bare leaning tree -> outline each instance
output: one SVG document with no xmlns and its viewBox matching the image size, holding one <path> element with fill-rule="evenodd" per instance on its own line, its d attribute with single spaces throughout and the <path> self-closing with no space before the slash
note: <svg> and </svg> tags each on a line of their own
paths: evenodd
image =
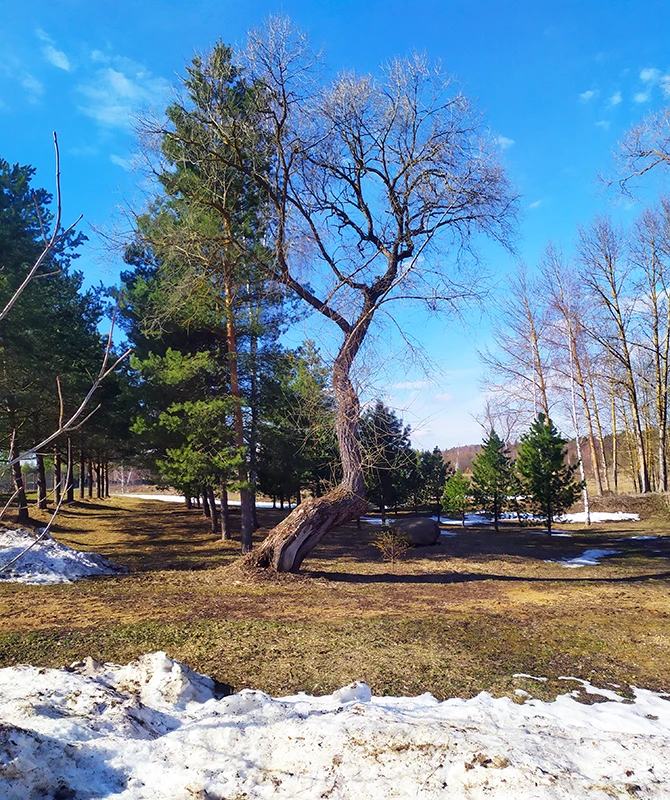
<svg viewBox="0 0 670 800">
<path fill-rule="evenodd" d="M 419 55 L 390 61 L 377 77 L 343 74 L 324 86 L 319 83 L 319 64 L 305 38 L 285 17 L 274 17 L 262 31 L 251 32 L 246 50 L 238 55 L 248 92 L 245 104 L 226 104 L 220 91 L 221 47 L 194 61 L 188 73 L 201 89 L 190 106 L 182 108 L 199 133 L 183 149 L 196 164 L 216 164 L 252 180 L 266 200 L 269 232 L 266 257 L 257 254 L 271 279 L 281 282 L 332 323 L 341 340 L 333 365 L 332 382 L 337 402 L 336 429 L 342 463 L 343 481 L 325 496 L 304 501 L 247 558 L 251 566 L 293 572 L 329 530 L 367 510 L 358 431 L 360 404 L 352 379 L 352 368 L 378 312 L 393 301 L 422 301 L 431 308 L 452 307 L 476 293 L 476 288 L 459 269 L 459 256 L 470 252 L 474 235 L 482 233 L 508 245 L 516 202 L 498 158 L 498 149 L 473 105 L 441 70 Z M 168 126 L 158 132 L 163 139 L 179 135 Z"/>
</svg>

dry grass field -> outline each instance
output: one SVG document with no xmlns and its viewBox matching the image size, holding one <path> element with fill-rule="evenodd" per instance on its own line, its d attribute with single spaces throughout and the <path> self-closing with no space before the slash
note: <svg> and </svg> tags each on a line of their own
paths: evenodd
<svg viewBox="0 0 670 800">
<path fill-rule="evenodd" d="M 567 689 L 560 676 L 582 677 L 600 686 L 614 683 L 670 691 L 670 518 L 660 505 L 641 522 L 561 527 L 573 536 L 549 538 L 533 529 L 507 525 L 498 535 L 489 527 L 459 529 L 436 546 L 413 549 L 393 569 L 371 544 L 377 529 L 371 525 L 346 525 L 331 534 L 304 564 L 302 574 L 270 579 L 246 576 L 235 565 L 239 543 L 218 541 L 199 511 L 160 502 L 114 497 L 109 500 L 78 503 L 63 511 L 53 535 L 71 547 L 97 551 L 130 568 L 130 575 L 51 586 L 0 583 L 0 667 L 23 663 L 58 667 L 89 655 L 99 660 L 124 663 L 145 652 L 160 650 L 237 689 L 252 687 L 277 695 L 295 692 L 326 693 L 359 678 L 369 683 L 376 694 L 412 695 L 428 691 L 439 697 L 473 695 L 484 689 L 501 696 L 521 687 L 540 697 L 551 697 Z M 578 556 L 589 547 L 621 550 L 596 566 L 570 569 L 549 560 Z M 261 524 L 270 528 L 283 512 L 260 510 Z M 516 672 L 549 678 L 545 683 L 512 677 Z"/>
</svg>

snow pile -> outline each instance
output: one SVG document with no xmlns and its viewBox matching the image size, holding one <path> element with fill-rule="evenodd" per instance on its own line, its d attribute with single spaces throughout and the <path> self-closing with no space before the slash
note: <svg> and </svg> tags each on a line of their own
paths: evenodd
<svg viewBox="0 0 670 800">
<path fill-rule="evenodd" d="M 83 662 L 66 671 L 22 667 L 0 670 L 0 796 L 9 800 L 43 797 L 191 800 L 195 798 L 320 798 L 363 800 L 505 797 L 604 798 L 615 796 L 666 797 L 670 773 L 670 704 L 667 697 L 637 688 L 632 702 L 581 681 L 575 693 L 598 693 L 602 702 L 583 706 L 568 693 L 547 704 L 518 691 L 520 703 L 483 693 L 469 700 L 453 699 L 441 703 L 428 694 L 413 698 L 373 697 L 366 684 L 357 683 L 325 697 L 297 696 L 275 699 L 251 689 L 217 700 L 215 683 L 157 652 L 124 667 Z"/>
<path fill-rule="evenodd" d="M 617 511 L 615 512 L 590 512 L 590 519 L 592 523 L 615 522 L 639 521 L 640 517 L 638 513 L 632 513 Z M 580 512 L 561 515 L 555 519 L 563 523 L 586 523 L 586 516 L 585 512 Z"/>
<path fill-rule="evenodd" d="M 613 556 L 621 553 L 621 551 L 612 549 L 586 549 L 580 556 L 572 558 L 568 558 L 557 560 L 544 560 L 548 563 L 557 563 L 566 568 L 578 568 L 586 566 L 595 566 L 599 564 L 601 559 L 608 556 Z"/>
<path fill-rule="evenodd" d="M 48 535 L 35 543 L 37 535 L 26 529 L 0 529 L 0 580 L 33 584 L 43 584 L 66 583 L 86 577 L 124 573 L 128 571 L 126 567 L 116 564 L 99 554 L 75 550 L 57 542 Z M 2 569 L 31 545 L 33 545 L 18 561 L 7 569 Z"/>
</svg>

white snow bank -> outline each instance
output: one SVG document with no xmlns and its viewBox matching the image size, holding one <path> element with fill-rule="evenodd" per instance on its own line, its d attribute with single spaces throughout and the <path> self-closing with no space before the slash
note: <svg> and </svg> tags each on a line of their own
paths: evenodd
<svg viewBox="0 0 670 800">
<path fill-rule="evenodd" d="M 6 570 L 1 569 L 28 547 L 35 542 L 36 536 L 26 529 L 0 529 L 0 580 L 33 584 L 43 584 L 66 583 L 86 577 L 124 573 L 128 571 L 126 567 L 114 563 L 103 556 L 96 553 L 75 550 L 57 542 L 48 536 L 39 541 L 13 565 Z"/>
<path fill-rule="evenodd" d="M 100 798 L 139 800 L 211 798 L 326 798 L 360 800 L 474 798 L 606 798 L 617 796 L 667 797 L 670 774 L 670 703 L 661 695 L 635 688 L 633 702 L 579 680 L 581 692 L 599 693 L 604 702 L 588 705 L 578 704 L 570 692 L 549 703 L 531 699 L 521 704 L 483 692 L 470 700 L 452 699 L 441 703 L 428 694 L 413 698 L 373 697 L 366 684 L 357 683 L 325 697 L 295 696 L 276 699 L 251 689 L 217 700 L 213 682 L 157 652 L 124 667 L 85 661 L 68 671 L 19 667 L 0 670 L 0 796 L 9 800 L 43 797 Z"/>
<path fill-rule="evenodd" d="M 547 563 L 557 563 L 566 568 L 580 568 L 586 566 L 594 566 L 599 564 L 601 559 L 605 557 L 620 554 L 621 551 L 612 549 L 587 549 L 578 557 L 555 560 L 546 560 Z"/>
<path fill-rule="evenodd" d="M 592 523 L 614 522 L 635 521 L 639 521 L 640 517 L 638 513 L 630 513 L 619 511 L 614 512 L 590 512 L 590 519 Z M 586 515 L 584 511 L 579 513 L 565 514 L 555 519 L 563 523 L 586 523 Z"/>
</svg>

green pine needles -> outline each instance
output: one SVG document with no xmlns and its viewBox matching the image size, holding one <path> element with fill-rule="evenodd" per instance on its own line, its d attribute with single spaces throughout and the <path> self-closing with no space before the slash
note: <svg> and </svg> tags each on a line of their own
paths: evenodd
<svg viewBox="0 0 670 800">
<path fill-rule="evenodd" d="M 483 442 L 483 450 L 474 460 L 472 466 L 472 483 L 474 499 L 493 519 L 495 530 L 498 531 L 500 516 L 508 501 L 508 496 L 512 490 L 514 479 L 514 464 L 508 453 L 505 442 L 492 429 Z"/>
<path fill-rule="evenodd" d="M 564 512 L 577 500 L 583 484 L 574 480 L 574 474 L 578 466 L 565 464 L 566 446 L 567 440 L 561 437 L 554 425 L 544 414 L 540 413 L 528 432 L 522 438 L 516 462 L 516 466 L 522 480 L 522 490 L 528 497 L 535 511 L 542 515 L 547 521 L 548 535 L 552 534 L 552 518 Z"/>
</svg>

